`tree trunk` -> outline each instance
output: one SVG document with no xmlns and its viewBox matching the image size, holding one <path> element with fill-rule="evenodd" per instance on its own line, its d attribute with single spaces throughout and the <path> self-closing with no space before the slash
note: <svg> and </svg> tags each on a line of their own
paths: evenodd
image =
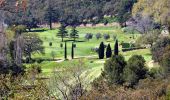
<svg viewBox="0 0 170 100">
<path fill-rule="evenodd" d="M 62 36 L 62 38 L 62 43 L 64 40 Z"/>
<path fill-rule="evenodd" d="M 50 30 L 52 30 L 52 21 L 51 16 L 49 20 L 51 20 L 49 22 L 50 26 Z"/>
<path fill-rule="evenodd" d="M 28 28 L 29 32 L 31 32 L 31 28 Z"/>
<path fill-rule="evenodd" d="M 65 41 L 65 52 L 64 57 L 65 55 L 65 60 L 67 60 L 67 43 Z"/>
</svg>

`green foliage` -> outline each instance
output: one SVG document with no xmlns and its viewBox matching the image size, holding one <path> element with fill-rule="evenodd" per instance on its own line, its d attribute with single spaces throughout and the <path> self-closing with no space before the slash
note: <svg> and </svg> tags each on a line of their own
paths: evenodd
<svg viewBox="0 0 170 100">
<path fill-rule="evenodd" d="M 50 47 L 53 45 L 51 41 L 49 44 Z"/>
<path fill-rule="evenodd" d="M 109 34 L 105 34 L 104 33 L 103 38 L 106 40 L 110 39 L 110 35 Z"/>
<path fill-rule="evenodd" d="M 162 57 L 164 53 L 165 48 L 170 45 L 170 38 L 168 37 L 163 37 L 159 39 L 152 47 L 151 51 L 153 60 L 157 62 L 160 62 L 162 59 Z"/>
<path fill-rule="evenodd" d="M 96 39 L 99 40 L 101 37 L 102 39 L 102 37 L 101 33 L 97 33 L 96 35 Z"/>
<path fill-rule="evenodd" d="M 102 75 L 106 78 L 109 83 L 122 84 L 124 82 L 123 77 L 123 72 L 126 65 L 126 62 L 123 56 L 121 55 L 115 55 L 113 56 L 108 60 L 105 62 L 104 67 L 104 71 L 103 69 Z"/>
<path fill-rule="evenodd" d="M 41 66 L 38 64 L 33 64 L 33 66 L 32 64 L 30 68 L 29 68 L 27 72 L 33 73 L 36 74 L 40 74 L 42 71 Z"/>
<path fill-rule="evenodd" d="M 89 41 L 89 40 L 93 38 L 93 34 L 89 33 L 86 33 L 85 38 L 86 39 Z"/>
<path fill-rule="evenodd" d="M 114 55 L 118 55 L 119 53 L 119 47 L 118 40 L 116 40 L 114 48 Z"/>
<path fill-rule="evenodd" d="M 14 62 L 15 57 L 14 52 L 15 48 L 14 50 L 14 45 L 15 41 L 12 40 L 9 45 L 10 54 L 12 62 L 13 60 Z"/>
<path fill-rule="evenodd" d="M 153 45 L 157 40 L 159 38 L 160 30 L 153 30 L 151 31 L 147 34 L 143 35 L 139 38 L 137 39 L 136 44 L 141 46 L 142 45 L 148 45 L 149 44 L 152 48 Z"/>
<path fill-rule="evenodd" d="M 126 81 L 127 82 L 128 82 L 130 86 L 132 86 L 136 84 L 140 79 L 144 79 L 146 77 L 148 69 L 147 71 L 147 68 L 145 66 L 145 61 L 143 57 L 138 55 L 133 55 L 128 61 L 127 65 L 124 71 L 124 78 Z"/>
<path fill-rule="evenodd" d="M 114 12 L 118 13 L 116 15 L 118 21 L 121 25 L 122 26 L 127 26 L 122 24 L 127 21 L 131 16 L 131 13 L 130 13 L 133 6 L 133 4 L 137 2 L 137 0 L 120 0 L 115 8 L 117 10 Z"/>
<path fill-rule="evenodd" d="M 130 48 L 130 43 L 121 43 L 123 49 L 124 48 Z"/>
<path fill-rule="evenodd" d="M 59 28 L 59 33 L 58 31 L 57 36 L 61 37 L 62 39 L 62 43 L 64 40 L 63 39 L 67 36 L 68 36 L 67 32 L 68 33 L 66 29 L 66 25 L 65 27 L 62 23 L 61 26 Z"/>
<path fill-rule="evenodd" d="M 103 59 L 104 58 L 104 54 L 105 50 L 104 43 L 102 42 L 101 41 L 98 52 L 99 58 L 99 59 Z"/>
<path fill-rule="evenodd" d="M 167 46 L 163 52 L 163 55 L 161 59 L 160 64 L 161 64 L 163 68 L 165 73 L 168 74 L 170 73 L 170 46 Z"/>
<path fill-rule="evenodd" d="M 112 55 L 112 50 L 110 44 L 108 44 L 106 51 L 106 58 L 110 58 Z"/>
<path fill-rule="evenodd" d="M 23 33 L 24 44 L 23 42 L 24 53 L 25 57 L 29 57 L 29 60 L 31 60 L 31 54 L 35 53 L 39 53 L 44 54 L 44 51 L 43 42 L 40 38 L 36 33 L 32 33 L 26 34 L 28 33 L 24 34 Z"/>
<path fill-rule="evenodd" d="M 75 42 L 76 38 L 78 38 L 79 37 L 78 32 L 76 29 L 76 27 L 72 27 L 71 33 L 70 34 L 70 38 L 73 38 Z"/>
<path fill-rule="evenodd" d="M 15 35 L 20 35 L 24 32 L 26 31 L 26 27 L 23 25 L 19 25 L 17 26 L 13 26 L 12 29 L 15 33 Z"/>
</svg>

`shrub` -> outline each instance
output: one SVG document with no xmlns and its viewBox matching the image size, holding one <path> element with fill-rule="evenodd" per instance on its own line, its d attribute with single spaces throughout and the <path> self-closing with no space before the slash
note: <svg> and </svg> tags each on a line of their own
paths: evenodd
<svg viewBox="0 0 170 100">
<path fill-rule="evenodd" d="M 142 49 L 146 49 L 146 47 L 135 47 L 131 48 L 123 48 L 122 51 L 125 52 L 135 50 Z"/>
<path fill-rule="evenodd" d="M 28 70 L 28 72 L 35 74 L 38 74 L 42 72 L 41 66 L 38 65 L 38 64 L 35 64 L 31 65 L 31 66 Z"/>
<path fill-rule="evenodd" d="M 55 57 L 56 53 L 53 51 L 51 51 L 51 56 L 54 61 Z"/>
<path fill-rule="evenodd" d="M 113 56 L 108 60 L 105 62 L 104 67 L 104 71 L 102 72 L 102 76 L 107 79 L 107 80 L 109 83 L 122 84 L 124 82 L 123 77 L 123 71 L 126 65 L 126 62 L 123 56 L 121 55 L 115 55 Z"/>
<path fill-rule="evenodd" d="M 90 49 L 92 50 L 90 51 L 98 53 L 99 49 L 98 47 L 95 47 Z"/>
<path fill-rule="evenodd" d="M 93 34 L 89 33 L 86 33 L 85 38 L 86 39 L 89 41 L 89 40 L 93 38 Z"/>
<path fill-rule="evenodd" d="M 61 42 L 60 45 L 61 49 L 63 46 L 63 44 Z"/>
<path fill-rule="evenodd" d="M 146 69 L 145 65 L 145 61 L 143 57 L 139 55 L 135 55 L 131 57 L 128 61 L 128 63 L 125 69 L 124 74 L 124 79 L 125 79 L 127 83 L 129 83 L 130 86 L 132 86 L 136 84 L 140 79 L 144 79 L 146 76 L 148 70 Z"/>
<path fill-rule="evenodd" d="M 124 48 L 130 48 L 130 43 L 121 43 L 123 49 Z"/>
<path fill-rule="evenodd" d="M 37 60 L 38 65 L 39 64 L 43 62 L 44 60 L 40 58 L 38 59 Z"/>
<path fill-rule="evenodd" d="M 101 33 L 97 33 L 96 35 L 96 39 L 99 40 L 101 37 L 102 39 L 102 37 Z"/>
<path fill-rule="evenodd" d="M 110 39 L 110 35 L 109 34 L 105 34 L 104 33 L 103 38 L 106 40 Z"/>
<path fill-rule="evenodd" d="M 50 48 L 52 46 L 52 42 L 50 42 L 49 44 Z"/>
</svg>

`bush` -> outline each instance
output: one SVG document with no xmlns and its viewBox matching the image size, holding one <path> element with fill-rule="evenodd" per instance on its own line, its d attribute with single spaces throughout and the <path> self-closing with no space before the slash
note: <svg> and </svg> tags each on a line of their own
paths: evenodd
<svg viewBox="0 0 170 100">
<path fill-rule="evenodd" d="M 31 65 L 31 66 L 28 70 L 28 72 L 35 73 L 33 74 L 38 74 L 42 72 L 41 66 L 37 64 L 35 64 Z"/>
<path fill-rule="evenodd" d="M 99 49 L 98 47 L 95 47 L 90 49 L 92 50 L 90 51 L 98 53 Z"/>
<path fill-rule="evenodd" d="M 123 49 L 124 48 L 130 48 L 130 46 L 131 48 L 130 43 L 121 43 Z"/>
<path fill-rule="evenodd" d="M 144 79 L 146 77 L 147 73 L 148 70 L 146 69 L 145 65 L 145 61 L 143 57 L 139 55 L 135 55 L 131 57 L 128 61 L 128 63 L 125 69 L 124 74 L 124 79 L 125 79 L 127 83 L 129 83 L 130 86 L 132 86 L 136 84 L 140 79 Z"/>
<path fill-rule="evenodd" d="M 63 48 L 63 44 L 61 43 L 60 42 L 60 47 Z"/>
<path fill-rule="evenodd" d="M 52 42 L 50 42 L 49 44 L 50 48 L 52 46 Z"/>
<path fill-rule="evenodd" d="M 126 65 L 126 62 L 123 56 L 121 55 L 115 55 L 113 56 L 108 60 L 105 62 L 104 67 L 104 71 L 102 72 L 102 76 L 107 79 L 107 80 L 109 83 L 122 84 L 124 82 L 123 77 L 123 71 Z"/>
<path fill-rule="evenodd" d="M 36 60 L 38 64 L 42 63 L 44 60 L 40 58 Z"/>
<path fill-rule="evenodd" d="M 101 33 L 97 33 L 96 35 L 96 39 L 99 40 L 101 37 L 102 39 L 102 37 Z"/>
<path fill-rule="evenodd" d="M 106 40 L 110 39 L 110 35 L 109 34 L 105 34 L 104 33 L 103 38 Z"/>
<path fill-rule="evenodd" d="M 85 38 L 86 39 L 89 41 L 89 40 L 93 38 L 93 34 L 89 33 L 86 33 Z"/>
</svg>

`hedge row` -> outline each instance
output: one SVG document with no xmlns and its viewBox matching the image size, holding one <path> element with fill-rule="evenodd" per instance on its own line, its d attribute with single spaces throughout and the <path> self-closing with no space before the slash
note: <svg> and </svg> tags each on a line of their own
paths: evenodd
<svg viewBox="0 0 170 100">
<path fill-rule="evenodd" d="M 146 47 L 136 47 L 132 48 L 122 48 L 122 50 L 123 52 L 135 50 L 142 49 L 146 49 Z"/>
</svg>

